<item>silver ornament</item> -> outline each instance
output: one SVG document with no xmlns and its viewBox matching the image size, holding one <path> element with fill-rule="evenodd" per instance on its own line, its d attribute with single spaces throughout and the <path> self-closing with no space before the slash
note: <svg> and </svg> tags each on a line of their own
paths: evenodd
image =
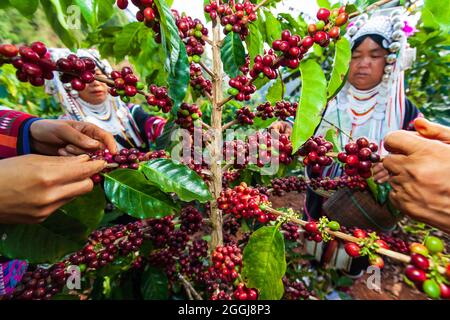
<svg viewBox="0 0 450 320">
<path fill-rule="evenodd" d="M 396 16 L 391 19 L 392 25 L 397 24 L 395 23 L 403 22 L 402 17 L 400 16 Z"/>
<path fill-rule="evenodd" d="M 388 74 L 384 74 L 382 78 L 383 83 L 384 82 L 388 82 L 390 78 L 390 75 Z"/>
<path fill-rule="evenodd" d="M 403 31 L 397 30 L 399 31 L 395 31 L 392 36 L 392 39 L 396 41 L 400 41 L 403 37 L 404 35 Z"/>
<path fill-rule="evenodd" d="M 368 19 L 368 14 L 364 13 L 365 14 L 360 15 L 358 19 L 359 20 L 364 21 L 362 22 L 366 22 Z"/>
<path fill-rule="evenodd" d="M 358 29 L 354 24 L 353 26 L 349 28 L 347 32 L 348 32 L 349 36 L 353 36 L 357 33 Z"/>
<path fill-rule="evenodd" d="M 79 96 L 79 92 L 75 90 L 71 90 L 69 94 L 74 98 L 78 98 Z"/>
<path fill-rule="evenodd" d="M 70 83 L 64 83 L 63 85 L 64 89 L 68 91 L 72 90 L 72 87 Z"/>
<path fill-rule="evenodd" d="M 384 69 L 385 73 L 388 74 L 392 73 L 394 68 L 393 67 L 392 65 L 386 65 Z"/>
<path fill-rule="evenodd" d="M 395 23 L 393 27 L 394 29 L 394 30 L 398 31 L 403 29 L 404 27 L 404 23 L 402 22 L 399 22 Z"/>
<path fill-rule="evenodd" d="M 395 63 L 397 59 L 397 55 L 395 54 L 389 54 L 386 58 L 386 62 L 389 64 L 393 64 Z"/>
<path fill-rule="evenodd" d="M 361 28 L 363 26 L 364 22 L 365 21 L 359 20 L 355 22 L 354 26 L 358 27 L 356 28 Z"/>
<path fill-rule="evenodd" d="M 391 17 L 393 17 L 398 16 L 402 14 L 402 12 L 399 8 L 398 10 L 396 10 L 391 13 Z"/>
<path fill-rule="evenodd" d="M 398 42 L 394 42 L 389 46 L 389 50 L 392 52 L 398 52 L 400 50 L 401 46 L 402 45 Z"/>
</svg>

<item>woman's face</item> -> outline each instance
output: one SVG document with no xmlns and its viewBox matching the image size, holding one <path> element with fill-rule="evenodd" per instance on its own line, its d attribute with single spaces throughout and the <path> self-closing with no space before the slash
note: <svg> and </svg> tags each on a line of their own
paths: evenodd
<svg viewBox="0 0 450 320">
<path fill-rule="evenodd" d="M 350 65 L 349 78 L 349 82 L 356 88 L 360 90 L 367 90 L 373 88 L 381 82 L 384 73 L 385 61 L 385 56 L 389 53 L 381 47 L 369 37 L 368 37 L 353 51 Z"/>
<path fill-rule="evenodd" d="M 87 102 L 91 104 L 97 105 L 102 103 L 107 99 L 108 93 L 108 86 L 104 83 L 95 80 L 92 83 L 88 84 L 84 90 L 79 92 L 79 94 L 80 98 Z M 97 68 L 96 71 L 96 75 L 103 76 L 105 75 Z"/>
</svg>

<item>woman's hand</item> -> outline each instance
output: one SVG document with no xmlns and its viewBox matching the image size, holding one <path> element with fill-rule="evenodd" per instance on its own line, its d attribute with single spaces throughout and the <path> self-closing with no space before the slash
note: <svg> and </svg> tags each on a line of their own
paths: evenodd
<svg viewBox="0 0 450 320">
<path fill-rule="evenodd" d="M 450 160 L 450 146 L 438 140 L 433 140 L 422 137 L 415 132 L 397 131 L 386 135 L 385 140 L 385 149 L 392 153 L 384 158 L 383 162 L 384 166 L 391 174 L 389 181 L 392 187 L 389 198 L 396 207 L 416 220 L 425 222 L 446 232 L 450 232 Z"/>
<path fill-rule="evenodd" d="M 101 149 L 109 149 L 113 154 L 117 153 L 117 146 L 113 136 L 95 125 L 87 122 L 80 122 L 68 120 L 37 120 L 31 124 L 30 129 L 31 145 L 33 152 L 45 155 L 53 155 L 70 156 L 83 154 L 88 152 L 92 152 Z"/>
<path fill-rule="evenodd" d="M 104 169 L 106 165 L 106 161 L 90 161 L 89 156 L 85 155 L 74 157 L 52 157 L 36 155 L 28 155 L 0 160 L 0 223 L 8 224 L 21 223 L 39 223 L 43 221 L 53 212 L 76 197 L 91 191 L 93 187 L 93 183 L 90 177 Z"/>
<path fill-rule="evenodd" d="M 272 124 L 269 128 L 269 130 L 273 130 L 278 133 L 281 134 L 285 134 L 289 136 L 291 136 L 292 132 L 292 127 L 288 122 L 284 121 L 277 121 L 273 123 Z"/>
<path fill-rule="evenodd" d="M 389 173 L 385 168 L 382 163 L 376 163 L 373 167 L 373 177 L 375 181 L 379 184 L 382 184 L 388 181 L 389 179 Z"/>
</svg>

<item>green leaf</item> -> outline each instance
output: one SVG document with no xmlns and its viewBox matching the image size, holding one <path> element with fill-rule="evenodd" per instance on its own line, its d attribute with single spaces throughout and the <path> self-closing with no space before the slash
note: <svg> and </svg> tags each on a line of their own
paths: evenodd
<svg viewBox="0 0 450 320">
<path fill-rule="evenodd" d="M 198 174 L 184 165 L 175 163 L 172 159 L 154 159 L 142 164 L 141 169 L 149 180 L 163 191 L 167 193 L 172 192 L 176 193 L 181 200 L 188 202 L 195 200 L 197 200 L 203 203 L 212 199 L 212 197 L 205 182 L 201 178 Z"/>
<path fill-rule="evenodd" d="M 350 14 L 354 12 L 358 11 L 358 9 L 356 5 L 354 4 L 347 4 L 345 8 L 346 13 Z"/>
<path fill-rule="evenodd" d="M 65 45 L 70 49 L 76 49 L 79 45 L 79 41 L 77 37 L 69 27 L 66 21 L 67 19 L 65 12 L 59 0 L 40 0 L 48 21 L 54 31 Z"/>
<path fill-rule="evenodd" d="M 321 119 L 321 112 L 327 103 L 326 86 L 327 82 L 321 66 L 313 60 L 306 60 L 301 62 L 300 67 L 302 82 L 301 96 L 299 106 L 297 110 L 292 136 L 293 150 L 294 154 L 306 141 L 310 137 L 314 134 L 316 128 L 319 124 Z"/>
<path fill-rule="evenodd" d="M 338 138 L 338 134 L 336 130 L 336 129 L 331 128 L 333 129 L 330 129 L 326 132 L 325 139 L 333 144 L 333 152 L 340 152 L 341 150 L 339 146 Z"/>
<path fill-rule="evenodd" d="M 39 0 L 9 0 L 9 3 L 15 8 L 22 14 L 25 16 L 30 17 L 35 13 L 39 5 Z"/>
<path fill-rule="evenodd" d="M 266 29 L 267 34 L 266 35 L 267 42 L 271 45 L 273 41 L 281 38 L 281 34 L 282 30 L 280 22 L 279 22 L 271 12 L 267 11 L 265 12 L 264 13 L 265 17 Z"/>
<path fill-rule="evenodd" d="M 280 77 L 278 77 L 275 82 L 271 85 L 266 96 L 266 100 L 272 104 L 273 105 L 277 102 L 283 100 L 284 92 L 283 93 L 284 86 Z"/>
<path fill-rule="evenodd" d="M 175 205 L 170 198 L 156 187 L 150 184 L 143 174 L 139 171 L 128 169 L 119 169 L 105 175 L 105 181 L 104 186 L 106 195 L 111 202 L 121 210 L 134 217 L 142 219 L 153 217 L 160 218 L 164 216 L 169 215 L 176 209 Z"/>
<path fill-rule="evenodd" d="M 83 196 L 77 198 L 64 206 L 51 215 L 42 224 L 22 225 L 0 225 L 0 254 L 10 258 L 26 259 L 31 263 L 35 263 L 54 262 L 71 252 L 79 250 L 83 245 L 88 236 L 98 225 L 102 219 L 105 205 L 105 200 L 104 195 L 100 187 L 96 187 L 93 191 Z"/>
<path fill-rule="evenodd" d="M 332 73 L 327 87 L 328 99 L 329 100 L 336 96 L 337 94 L 342 88 L 345 82 L 346 75 L 349 69 L 349 65 L 351 60 L 351 47 L 350 42 L 345 38 L 343 37 L 337 41 L 335 47 L 335 54 Z"/>
<path fill-rule="evenodd" d="M 140 32 L 142 32 L 144 28 L 143 24 L 138 22 L 134 22 L 128 24 L 123 27 L 122 31 L 117 34 L 115 39 L 114 50 L 115 55 L 118 60 L 122 60 L 126 56 L 127 56 L 134 47 L 134 45 L 137 41 Z"/>
<path fill-rule="evenodd" d="M 276 300 L 282 298 L 284 291 L 284 287 L 282 279 L 286 271 L 286 266 L 284 240 L 283 236 L 275 226 L 263 227 L 254 232 L 251 236 L 248 243 L 243 252 L 243 268 L 242 275 L 245 277 L 247 286 L 258 289 L 260 293 L 259 299 L 264 300 Z"/>
<path fill-rule="evenodd" d="M 249 23 L 249 34 L 246 38 L 246 44 L 248 52 L 250 59 L 250 67 L 252 67 L 254 63 L 254 58 L 258 55 L 263 55 L 264 51 L 264 44 L 262 35 L 260 31 L 255 23 L 251 23 L 250 25 Z"/>
<path fill-rule="evenodd" d="M 114 7 L 115 1 L 116 0 L 94 0 L 93 2 L 93 6 L 95 9 L 96 19 L 96 23 L 95 27 L 104 23 L 110 19 L 115 13 L 116 12 L 116 8 Z"/>
<path fill-rule="evenodd" d="M 8 0 L 3 0 L 5 1 L 1 1 L 0 4 L 0 9 L 2 9 L 9 8 L 11 5 Z"/>
<path fill-rule="evenodd" d="M 425 17 L 423 17 L 425 25 L 432 25 L 433 22 L 438 24 L 443 31 L 447 34 L 450 29 L 450 7 L 448 1 L 443 2 L 434 0 L 424 0 L 424 6 L 423 11 L 428 11 Z"/>
<path fill-rule="evenodd" d="M 379 197 L 378 195 L 379 193 L 379 186 L 374 180 L 372 176 L 371 178 L 370 178 L 366 180 L 370 191 L 371 191 L 371 193 L 374 198 L 374 199 L 378 201 Z"/>
<path fill-rule="evenodd" d="M 188 88 L 190 81 L 190 67 L 187 54 L 186 49 L 183 44 L 180 48 L 180 55 L 175 67 L 169 75 L 168 77 L 169 91 L 169 95 L 173 102 L 174 106 L 170 112 L 175 115 L 184 99 L 185 99 Z"/>
<path fill-rule="evenodd" d="M 180 55 L 180 49 L 182 46 L 181 41 L 176 23 L 170 8 L 165 0 L 155 0 L 154 3 L 156 4 L 160 17 L 161 43 L 166 53 L 166 57 L 167 57 L 165 65 L 167 71 L 170 73 L 172 72 L 176 65 Z"/>
<path fill-rule="evenodd" d="M 94 26 L 96 24 L 95 22 L 95 18 L 93 12 L 91 8 L 85 0 L 75 0 L 75 4 L 78 6 L 83 17 L 90 26 Z M 98 0 L 94 0 L 94 2 L 98 2 Z"/>
<path fill-rule="evenodd" d="M 231 32 L 225 37 L 223 45 L 221 49 L 221 58 L 224 66 L 224 70 L 229 76 L 233 78 L 237 76 L 240 72 L 239 68 L 245 64 L 245 49 L 240 38 L 239 33 Z"/>
<path fill-rule="evenodd" d="M 167 300 L 169 295 L 168 294 L 168 280 L 166 274 L 163 270 L 148 266 L 142 275 L 141 289 L 143 300 Z"/>
<path fill-rule="evenodd" d="M 174 17 L 167 2 L 163 0 L 155 0 L 154 2 L 157 6 L 160 17 L 161 41 L 162 46 L 166 55 L 165 68 L 168 74 L 169 92 L 169 96 L 174 102 L 175 109 L 173 108 L 172 112 L 176 112 L 179 106 L 184 99 L 186 95 L 189 84 L 190 76 L 190 71 L 188 59 L 184 44 L 183 44 L 179 35 L 178 27 L 176 25 Z"/>
<path fill-rule="evenodd" d="M 317 0 L 317 5 L 321 8 L 329 8 L 327 9 L 331 8 L 331 6 L 329 0 Z"/>
</svg>

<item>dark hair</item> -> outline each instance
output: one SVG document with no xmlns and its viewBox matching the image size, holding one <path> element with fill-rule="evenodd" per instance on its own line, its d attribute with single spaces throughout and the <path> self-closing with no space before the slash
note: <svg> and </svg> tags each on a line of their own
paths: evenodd
<svg viewBox="0 0 450 320">
<path fill-rule="evenodd" d="M 370 38 L 371 39 L 378 44 L 381 48 L 386 49 L 387 49 L 383 43 L 387 43 L 386 39 L 382 36 L 377 34 L 368 34 L 358 38 L 354 43 L 353 47 L 352 48 L 352 52 L 358 48 L 363 42 L 366 38 Z"/>
</svg>

